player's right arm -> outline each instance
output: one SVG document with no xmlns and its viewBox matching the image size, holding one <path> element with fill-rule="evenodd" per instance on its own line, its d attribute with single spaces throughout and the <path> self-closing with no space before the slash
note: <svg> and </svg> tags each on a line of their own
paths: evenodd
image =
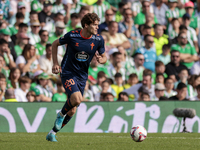
<svg viewBox="0 0 200 150">
<path fill-rule="evenodd" d="M 52 73 L 57 74 L 62 72 L 61 68 L 62 69 L 58 62 L 57 57 L 58 46 L 66 44 L 69 44 L 70 42 L 70 38 L 71 32 L 68 32 L 68 33 L 56 40 L 52 43 L 52 56 L 53 62 Z"/>
<path fill-rule="evenodd" d="M 59 39 L 55 40 L 52 44 L 52 56 L 53 62 L 52 73 L 57 74 L 62 72 L 62 69 L 58 62 L 57 56 L 58 46 L 60 46 Z"/>
</svg>

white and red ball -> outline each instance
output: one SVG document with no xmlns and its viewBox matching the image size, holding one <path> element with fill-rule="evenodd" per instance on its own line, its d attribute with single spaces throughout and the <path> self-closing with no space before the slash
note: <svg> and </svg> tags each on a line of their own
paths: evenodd
<svg viewBox="0 0 200 150">
<path fill-rule="evenodd" d="M 140 125 L 139 125 L 132 127 L 132 128 L 130 132 L 130 135 L 132 139 L 136 142 L 143 142 L 141 141 L 145 140 L 146 136 L 147 138 L 147 133 L 146 129 L 142 126 Z"/>
</svg>

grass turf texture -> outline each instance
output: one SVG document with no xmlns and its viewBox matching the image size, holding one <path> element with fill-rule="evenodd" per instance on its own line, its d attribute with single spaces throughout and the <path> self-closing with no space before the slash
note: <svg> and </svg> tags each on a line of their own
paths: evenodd
<svg viewBox="0 0 200 150">
<path fill-rule="evenodd" d="M 46 137 L 47 133 L 0 133 L 0 150 L 40 150 L 100 150 L 196 150 L 200 149 L 200 134 L 196 133 L 184 133 L 166 134 L 158 133 L 152 134 L 148 134 L 146 139 L 142 142 L 134 142 L 128 133 L 121 133 L 119 134 L 109 133 L 57 133 L 57 138 L 58 142 L 52 142 L 46 141 Z"/>
</svg>

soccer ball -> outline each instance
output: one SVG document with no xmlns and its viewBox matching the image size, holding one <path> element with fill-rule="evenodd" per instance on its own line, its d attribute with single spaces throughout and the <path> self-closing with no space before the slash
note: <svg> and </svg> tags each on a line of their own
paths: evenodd
<svg viewBox="0 0 200 150">
<path fill-rule="evenodd" d="M 146 129 L 142 126 L 140 125 L 138 125 L 134 127 L 133 126 L 130 132 L 130 135 L 132 139 L 136 142 L 143 142 L 141 141 L 145 140 L 146 136 L 147 138 L 147 133 Z"/>
</svg>

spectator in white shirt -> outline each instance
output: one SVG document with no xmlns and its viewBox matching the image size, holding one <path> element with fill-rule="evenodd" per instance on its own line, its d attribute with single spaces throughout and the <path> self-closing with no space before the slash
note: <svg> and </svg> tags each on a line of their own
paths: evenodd
<svg viewBox="0 0 200 150">
<path fill-rule="evenodd" d="M 28 92 L 30 87 L 31 81 L 31 79 L 26 76 L 23 76 L 19 78 L 19 82 L 20 88 L 15 89 L 15 95 L 18 102 L 28 102 L 27 97 L 26 99 L 26 95 Z"/>
<path fill-rule="evenodd" d="M 41 56 L 39 60 L 39 64 L 41 69 L 49 75 L 52 75 L 52 68 L 53 64 L 52 55 L 52 44 L 47 44 L 46 47 L 46 54 Z M 59 64 L 61 64 L 62 58 L 59 54 L 58 57 L 57 55 Z"/>
</svg>

